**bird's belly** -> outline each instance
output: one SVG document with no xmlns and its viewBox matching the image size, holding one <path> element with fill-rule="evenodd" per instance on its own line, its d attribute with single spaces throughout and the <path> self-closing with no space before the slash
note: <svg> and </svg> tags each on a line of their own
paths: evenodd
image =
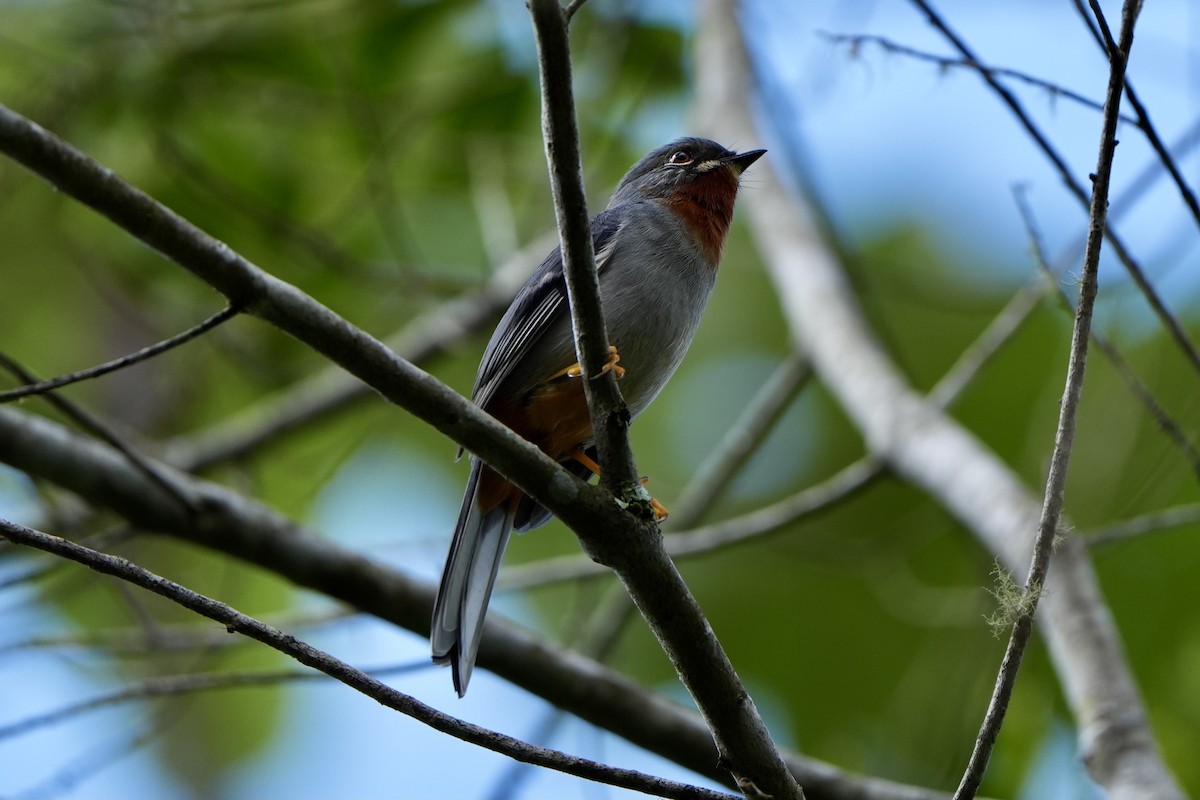
<svg viewBox="0 0 1200 800">
<path fill-rule="evenodd" d="M 606 322 L 611 343 L 617 347 L 625 373 L 620 383 L 622 394 L 634 418 L 641 413 L 659 393 L 680 364 L 695 334 L 711 289 L 711 281 L 678 281 L 667 287 L 659 287 L 653 292 L 618 291 L 610 296 L 606 291 L 604 301 Z"/>
</svg>

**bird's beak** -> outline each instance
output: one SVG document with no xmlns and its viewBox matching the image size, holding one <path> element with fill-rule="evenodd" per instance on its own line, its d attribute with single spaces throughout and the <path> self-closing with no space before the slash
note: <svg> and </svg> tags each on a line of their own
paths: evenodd
<svg viewBox="0 0 1200 800">
<path fill-rule="evenodd" d="M 733 170 L 735 174 L 739 175 L 768 151 L 764 149 L 759 149 L 742 153 L 726 158 L 725 161 Z"/>
</svg>

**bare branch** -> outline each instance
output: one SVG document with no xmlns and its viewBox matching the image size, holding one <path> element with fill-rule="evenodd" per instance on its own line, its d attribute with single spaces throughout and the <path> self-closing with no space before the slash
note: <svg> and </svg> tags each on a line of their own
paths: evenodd
<svg viewBox="0 0 1200 800">
<path fill-rule="evenodd" d="M 563 269 L 575 338 L 576 357 L 582 366 L 585 391 L 602 472 L 601 481 L 624 502 L 641 502 L 646 517 L 650 517 L 649 496 L 641 483 L 627 435 L 629 412 L 621 395 L 615 372 L 603 369 L 609 357 L 611 343 L 604 320 L 589 217 L 583 187 L 573 91 L 567 15 L 556 0 L 532 0 L 529 4 L 537 44 L 542 93 L 542 125 L 563 258 Z"/>
<path fill-rule="evenodd" d="M 639 478 L 626 430 L 630 416 L 612 372 L 604 370 L 611 344 L 604 322 L 590 228 L 581 177 L 566 16 L 557 0 L 532 0 L 529 4 L 537 42 L 542 90 L 543 129 L 562 247 L 564 270 L 578 358 L 587 379 L 584 383 L 604 483 L 621 501 L 638 504 L 648 520 L 653 518 L 648 495 Z M 787 769 L 759 713 L 691 593 L 664 550 L 656 524 L 650 521 L 630 537 L 631 527 L 597 536 L 581 535 L 588 553 L 617 572 L 711 728 L 721 765 L 731 771 L 744 793 L 759 792 L 784 800 L 805 796 L 793 774 Z"/>
<path fill-rule="evenodd" d="M 1149 144 L 1172 179 L 1197 225 L 1200 226 L 1200 206 L 1195 193 L 1187 183 L 1176 161 L 1162 140 L 1153 124 L 1145 107 L 1130 81 L 1126 80 L 1125 87 L 1125 94 L 1136 115 L 1136 126 L 1143 131 Z M 1101 8 L 1095 3 L 1091 3 L 1092 12 L 1095 16 L 1095 25 L 1084 7 L 1082 0 L 1074 0 L 1074 5 L 1099 46 L 1107 54 L 1116 46 L 1113 40 Z"/>
<path fill-rule="evenodd" d="M 1104 354 L 1133 395 L 1144 407 L 1158 426 L 1189 463 L 1193 471 L 1200 478 L 1200 454 L 1181 425 L 1167 412 L 1141 380 L 1113 342 L 1093 329 L 1091 336 L 1093 343 Z M 1045 285 L 1052 287 L 1062 309 L 1070 316 L 1075 317 L 1075 309 L 1047 262 L 1039 233 L 1031 209 L 1025 199 L 1023 192 L 1016 188 L 1014 195 L 1029 238 L 1035 263 L 1045 278 Z"/>
<path fill-rule="evenodd" d="M 896 42 L 884 36 L 864 34 L 838 34 L 827 32 L 817 33 L 831 43 L 847 45 L 853 55 L 857 55 L 864 44 L 873 44 L 890 54 L 897 54 L 920 61 L 936 64 L 940 69 L 956 68 L 979 72 L 998 78 L 1010 78 L 1046 92 L 1053 99 L 1062 97 L 1096 111 L 1103 111 L 1103 104 L 1052 82 L 1014 69 L 998 67 L 989 67 L 968 58 L 955 58 L 928 52 Z M 1120 120 L 1140 127 L 1139 122 L 1136 118 L 1121 115 Z"/>
<path fill-rule="evenodd" d="M 1041 506 L 1010 470 L 966 430 L 917 395 L 870 331 L 837 260 L 820 238 L 807 207 L 790 194 L 771 170 L 765 170 L 746 200 L 753 234 L 776 286 L 795 340 L 804 344 L 823 382 L 858 426 L 872 455 L 885 459 L 897 475 L 926 490 L 1015 571 L 1027 568 Z M 1081 541 L 1069 536 L 1058 550 L 1042 604 L 1043 630 L 1068 703 L 1076 717 L 1082 750 L 1092 772 L 1114 800 L 1149 797 L 1179 798 L 1181 791 L 1160 757 L 1113 621 L 1103 603 L 1098 583 Z M 755 131 L 749 108 L 750 71 L 731 0 L 709 0 L 697 40 L 702 119 L 725 140 L 763 140 Z"/>
<path fill-rule="evenodd" d="M 1146 514 L 1089 531 L 1081 535 L 1088 547 L 1101 547 L 1145 535 L 1200 522 L 1200 504 L 1178 506 Z"/>
<path fill-rule="evenodd" d="M 1014 114 L 1022 126 L 1054 166 L 1067 189 L 1085 207 L 1090 206 L 1090 195 L 1074 177 L 1065 161 L 1029 116 L 1015 96 L 986 69 L 971 49 L 947 24 L 926 0 L 911 0 L 925 15 L 933 26 L 968 60 L 981 65 L 979 74 Z M 1197 373 L 1200 374 L 1200 353 L 1187 332 L 1168 308 L 1124 243 L 1112 228 L 1106 228 L 1105 235 L 1113 251 L 1164 326 Z"/>
<path fill-rule="evenodd" d="M 270 395 L 230 417 L 202 430 L 174 438 L 165 444 L 165 460 L 186 471 L 202 471 L 223 462 L 242 458 L 307 424 L 351 407 L 354 403 L 376 396 L 370 387 L 333 364 L 273 395 Z M 503 312 L 546 250 L 552 246 L 552 236 L 538 236 L 531 244 L 515 253 L 497 268 L 485 286 L 440 304 L 422 313 L 385 341 L 400 357 L 419 365 L 451 349 L 469 336 L 480 331 Z"/>
<path fill-rule="evenodd" d="M 981 784 L 1005 718 L 1025 650 L 1032 636 L 1033 622 L 1050 564 L 1050 560 L 1063 512 L 1067 477 L 1085 374 L 1093 311 L 1098 288 L 1099 263 L 1105 228 L 1113 161 L 1117 144 L 1116 134 L 1126 66 L 1132 44 L 1134 28 L 1141 0 L 1125 0 L 1120 44 L 1110 52 L 1110 74 L 1090 210 L 1090 222 L 1064 392 L 1045 492 L 1042 515 L 1026 580 L 1019 614 L 1015 620 L 989 705 L 968 764 L 955 795 L 955 800 L 973 800 Z"/>
<path fill-rule="evenodd" d="M 112 446 L 122 453 L 127 460 L 173 498 L 184 510 L 194 509 L 194 502 L 182 486 L 138 451 L 134 446 L 128 443 L 108 426 L 74 402 L 55 393 L 46 393 L 43 399 L 76 423 L 79 427 Z M 30 385 L 39 383 L 37 377 L 11 358 L 0 352 L 0 366 L 17 376 L 21 380 Z"/>
<path fill-rule="evenodd" d="M 634 771 L 614 768 L 590 760 L 535 746 L 455 718 L 428 706 L 322 651 L 219 602 L 145 570 L 125 559 L 107 555 L 53 536 L 0 519 L 0 534 L 15 543 L 35 548 L 76 562 L 98 572 L 121 579 L 161 596 L 181 606 L 224 625 L 229 632 L 243 634 L 337 680 L 387 707 L 411 717 L 436 730 L 515 759 L 598 782 L 664 797 L 717 799 L 731 797 L 726 794 L 658 778 Z"/>
<path fill-rule="evenodd" d="M 14 389 L 0 392 L 0 404 L 35 395 L 44 394 L 67 385 L 99 377 L 114 371 L 142 362 L 194 339 L 234 317 L 239 312 L 231 306 L 227 307 L 193 327 L 170 338 L 117 359 L 77 372 L 43 380 Z"/>
<path fill-rule="evenodd" d="M 35 731 L 70 720 L 87 713 L 116 705 L 153 699 L 224 689 L 270 686 L 286 683 L 325 680 L 331 677 L 321 671 L 277 671 L 249 672 L 245 671 L 164 676 L 136 682 L 77 703 L 73 703 L 11 723 L 0 726 L 0 740 L 26 735 Z M 431 664 L 424 660 L 418 663 L 363 670 L 363 673 L 377 678 L 431 668 Z M 224 638 L 231 638 L 226 631 Z"/>
<path fill-rule="evenodd" d="M 781 363 L 747 406 L 736 422 L 727 430 L 720 443 L 699 467 L 676 503 L 682 509 L 671 518 L 672 526 L 688 527 L 699 521 L 720 496 L 730 480 L 753 453 L 797 395 L 806 385 L 812 373 L 808 358 L 793 353 Z"/>
<path fill-rule="evenodd" d="M 679 559 L 709 553 L 778 531 L 786 525 L 831 508 L 863 488 L 882 473 L 881 461 L 867 457 L 854 462 L 827 479 L 786 498 L 743 515 L 691 530 L 671 534 L 665 537 L 665 545 L 672 558 Z M 507 589 L 526 588 L 605 574 L 606 569 L 584 557 L 572 555 L 548 559 L 508 568 L 499 576 L 498 586 Z"/>
</svg>

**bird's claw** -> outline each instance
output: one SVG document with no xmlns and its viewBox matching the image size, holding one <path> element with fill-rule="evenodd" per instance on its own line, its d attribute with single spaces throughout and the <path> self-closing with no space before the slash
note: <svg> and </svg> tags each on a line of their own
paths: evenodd
<svg viewBox="0 0 1200 800">
<path fill-rule="evenodd" d="M 664 520 L 668 517 L 670 512 L 662 503 L 652 496 L 649 496 L 649 503 L 654 514 L 656 523 Z M 643 487 L 647 485 L 650 481 L 649 477 L 644 476 L 640 478 L 640 482 Z"/>
<path fill-rule="evenodd" d="M 592 379 L 599 378 L 609 371 L 613 372 L 618 380 L 622 379 L 626 372 L 625 368 L 619 366 L 620 356 L 616 346 L 610 344 L 608 359 L 597 374 Z M 580 378 L 583 373 L 582 365 L 578 362 L 550 376 L 548 380 L 553 381 L 562 377 L 573 378 Z"/>
</svg>

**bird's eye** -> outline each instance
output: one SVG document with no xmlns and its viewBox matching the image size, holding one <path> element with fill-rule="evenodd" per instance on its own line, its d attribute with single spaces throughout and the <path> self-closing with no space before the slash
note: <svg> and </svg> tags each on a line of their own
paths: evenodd
<svg viewBox="0 0 1200 800">
<path fill-rule="evenodd" d="M 668 164 L 680 166 L 692 163 L 694 159 L 690 152 L 684 150 L 680 150 L 672 154 L 668 160 Z"/>
</svg>

